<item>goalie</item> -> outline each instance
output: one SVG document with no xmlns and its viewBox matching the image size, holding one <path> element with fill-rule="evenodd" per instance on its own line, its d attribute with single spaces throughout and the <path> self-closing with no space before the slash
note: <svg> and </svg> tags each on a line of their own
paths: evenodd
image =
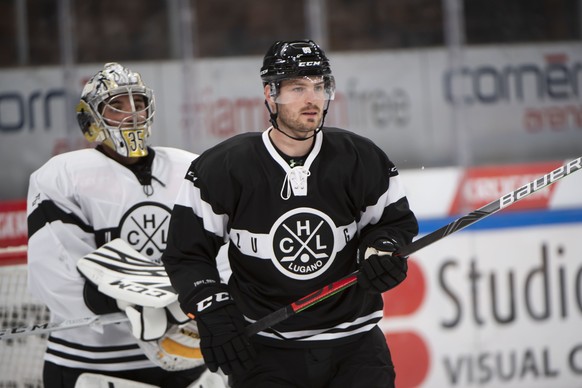
<svg viewBox="0 0 582 388">
<path fill-rule="evenodd" d="M 78 122 L 86 139 L 97 147 L 70 152 L 55 156 L 30 176 L 27 202 L 29 291 L 50 308 L 52 321 L 82 318 L 121 310 L 127 313 L 129 322 L 93 328 L 83 327 L 51 333 L 48 342 L 43 373 L 44 385 L 48 387 L 74 387 L 80 375 L 86 373 L 105 375 L 161 387 L 190 387 L 207 369 L 198 355 L 197 330 L 173 302 L 171 289 L 162 289 L 164 273 L 155 272 L 155 285 L 165 298 L 159 298 L 155 306 L 143 299 L 135 287 L 122 287 L 137 280 L 124 266 L 128 260 L 148 274 L 157 265 L 164 250 L 170 212 L 180 184 L 190 164 L 198 155 L 174 148 L 152 147 L 147 144 L 155 112 L 154 92 L 143 83 L 140 74 L 116 63 L 108 63 L 87 82 L 76 110 Z M 90 261 L 85 258 L 93 252 L 100 247 L 108 250 L 108 259 Z M 119 281 L 117 288 L 112 288 L 109 283 Z"/>
</svg>

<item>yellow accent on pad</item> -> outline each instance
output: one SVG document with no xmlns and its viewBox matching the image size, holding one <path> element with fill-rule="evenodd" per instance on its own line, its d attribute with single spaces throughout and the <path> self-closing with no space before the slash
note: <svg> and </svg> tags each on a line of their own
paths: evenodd
<svg viewBox="0 0 582 388">
<path fill-rule="evenodd" d="M 202 359 L 203 357 L 200 348 L 193 348 L 185 346 L 171 339 L 166 337 L 160 341 L 160 345 L 167 353 L 185 358 Z"/>
</svg>

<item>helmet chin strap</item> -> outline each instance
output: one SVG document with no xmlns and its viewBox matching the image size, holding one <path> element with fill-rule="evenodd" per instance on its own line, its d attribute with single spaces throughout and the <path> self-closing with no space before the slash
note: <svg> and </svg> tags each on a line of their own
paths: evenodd
<svg viewBox="0 0 582 388">
<path fill-rule="evenodd" d="M 330 100 L 328 100 L 325 108 L 323 111 L 322 120 L 320 126 L 314 131 L 312 135 L 304 138 L 300 138 L 292 136 L 288 134 L 280 129 L 277 122 L 278 112 L 273 112 L 268 103 L 265 99 L 265 105 L 269 112 L 270 118 L 269 120 L 273 127 L 286 136 L 294 140 L 300 141 L 304 141 L 310 139 L 316 135 L 323 127 L 323 126 L 328 109 L 329 108 Z"/>
</svg>

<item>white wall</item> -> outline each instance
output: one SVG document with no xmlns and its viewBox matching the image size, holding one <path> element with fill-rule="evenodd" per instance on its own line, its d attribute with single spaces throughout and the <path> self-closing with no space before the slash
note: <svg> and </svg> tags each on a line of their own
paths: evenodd
<svg viewBox="0 0 582 388">
<path fill-rule="evenodd" d="M 576 387 L 582 385 L 582 217 L 582 173 L 577 172 L 462 231 L 449 236 L 411 255 L 408 279 L 399 287 L 384 294 L 386 305 L 382 327 L 387 335 L 397 370 L 397 387 L 450 387 Z M 455 204 L 462 195 L 475 208 L 490 202 L 534 179 L 530 175 L 535 171 L 537 177 L 554 169 L 558 165 L 501 166 L 471 170 L 449 169 L 430 169 L 401 172 L 412 207 L 418 215 L 424 233 L 430 233 L 462 215 Z M 506 184 L 508 180 L 524 183 L 511 187 Z"/>
<path fill-rule="evenodd" d="M 337 83 L 337 99 L 333 102 L 326 124 L 340 126 L 368 136 L 378 143 L 399 166 L 407 168 L 433 167 L 456 164 L 461 146 L 469 152 L 472 164 L 529 162 L 578 156 L 582 142 L 582 43 L 558 43 L 545 45 L 528 45 L 470 48 L 465 51 L 465 67 L 451 74 L 445 49 L 406 50 L 383 52 L 329 53 Z M 146 62 L 125 64 L 142 73 L 145 80 L 156 92 L 157 110 L 152 143 L 182 147 L 200 152 L 221 140 L 238 133 L 262 130 L 268 126 L 258 71 L 262 62 L 259 56 L 232 59 L 201 60 L 190 70 L 179 62 Z M 77 127 L 66 128 L 65 115 L 73 115 L 76 96 L 66 103 L 63 70 L 57 66 L 6 70 L 0 73 L 0 199 L 24 198 L 28 175 L 51 156 L 64 150 L 83 147 L 85 143 Z M 82 65 L 75 69 L 77 82 L 71 89 L 80 91 L 84 82 L 103 65 Z M 453 102 L 464 116 L 466 142 L 454 131 Z"/>
</svg>

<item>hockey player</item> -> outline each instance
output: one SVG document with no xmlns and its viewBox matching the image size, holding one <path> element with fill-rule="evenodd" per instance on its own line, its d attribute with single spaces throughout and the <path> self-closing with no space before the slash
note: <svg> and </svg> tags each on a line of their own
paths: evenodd
<svg viewBox="0 0 582 388">
<path fill-rule="evenodd" d="M 236 136 L 205 152 L 193 162 L 179 192 L 172 214 L 167 247 L 162 260 L 184 311 L 196 320 L 200 334 L 202 354 L 210 370 L 220 369 L 230 375 L 234 387 L 393 387 L 395 377 L 394 368 L 384 335 L 377 324 L 383 315 L 382 293 L 396 286 L 407 276 L 407 259 L 393 254 L 404 244 L 409 244 L 418 231 L 417 221 L 409 206 L 398 171 L 383 151 L 366 138 L 345 130 L 322 126 L 335 90 L 335 84 L 328 59 L 320 47 L 310 40 L 275 42 L 265 55 L 260 74 L 272 126 L 264 131 Z M 358 269 L 358 285 L 326 299 L 311 308 L 249 338 L 242 333 L 245 326 Z M 228 241 L 230 245 L 228 252 L 232 273 L 228 286 L 220 282 L 214 258 L 219 247 Z"/>
<path fill-rule="evenodd" d="M 78 121 L 85 138 L 98 146 L 55 156 L 31 175 L 28 194 L 28 267 L 30 292 L 51 308 L 51 320 L 59 321 L 118 311 L 123 304 L 123 296 L 118 300 L 99 292 L 96 284 L 86 280 L 78 271 L 76 265 L 81 258 L 111 240 L 122 238 L 149 260 L 159 263 L 165 246 L 170 214 L 178 189 L 190 163 L 198 156 L 180 149 L 147 146 L 155 111 L 154 93 L 142 81 L 140 74 L 116 63 L 109 63 L 86 83 L 77 110 Z M 74 387 L 79 375 L 86 372 L 141 382 L 161 387 L 186 387 L 206 370 L 204 365 L 178 372 L 170 372 L 148 359 L 139 344 L 141 339 L 155 340 L 159 335 L 147 338 L 150 332 L 165 332 L 172 322 L 183 322 L 180 316 L 162 314 L 160 320 L 152 321 L 146 316 L 138 316 L 129 323 L 102 326 L 100 330 L 86 327 L 55 332 L 49 336 L 43 373 L 44 385 L 48 387 Z M 142 338 L 136 339 L 132 332 L 141 333 Z M 140 311 L 139 306 L 131 311 Z"/>
</svg>

